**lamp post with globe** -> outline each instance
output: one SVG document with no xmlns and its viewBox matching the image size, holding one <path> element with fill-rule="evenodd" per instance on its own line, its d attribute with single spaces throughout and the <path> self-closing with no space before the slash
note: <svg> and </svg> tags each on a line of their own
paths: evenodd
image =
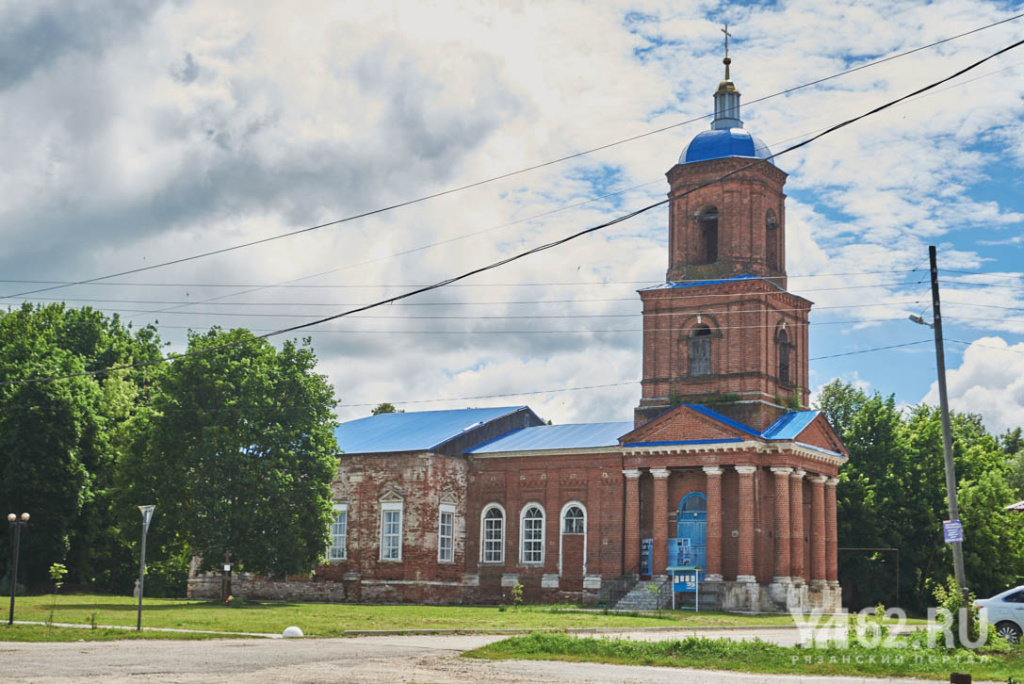
<svg viewBox="0 0 1024 684">
<path fill-rule="evenodd" d="M 12 563 L 10 575 L 10 579 L 11 597 L 10 602 L 9 625 L 13 625 L 14 612 L 19 558 L 21 529 L 27 526 L 30 516 L 28 512 L 23 512 L 20 517 L 11 512 L 7 517 L 9 523 L 12 530 Z"/>
</svg>

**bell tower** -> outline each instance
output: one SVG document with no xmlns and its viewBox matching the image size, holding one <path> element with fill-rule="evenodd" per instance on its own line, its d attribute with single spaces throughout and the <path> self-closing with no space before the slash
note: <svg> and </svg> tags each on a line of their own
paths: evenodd
<svg viewBox="0 0 1024 684">
<path fill-rule="evenodd" d="M 807 349 L 810 302 L 787 292 L 785 252 L 785 196 L 783 190 L 787 175 L 773 164 L 768 146 L 744 129 L 740 117 L 740 94 L 731 78 L 727 45 L 724 77 L 714 94 L 715 116 L 710 128 L 696 135 L 667 174 L 669 185 L 669 261 L 665 284 L 641 290 L 644 326 L 642 399 L 634 414 L 637 426 L 679 402 L 708 405 L 759 432 L 787 411 L 806 406 L 809 399 Z"/>
</svg>

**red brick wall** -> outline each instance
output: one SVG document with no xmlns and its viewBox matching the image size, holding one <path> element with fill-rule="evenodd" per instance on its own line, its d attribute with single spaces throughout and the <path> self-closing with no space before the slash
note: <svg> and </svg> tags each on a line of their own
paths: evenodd
<svg viewBox="0 0 1024 684">
<path fill-rule="evenodd" d="M 739 399 L 775 402 L 797 393 L 802 403 L 808 400 L 807 323 L 811 302 L 781 291 L 763 281 L 739 281 L 705 286 L 642 291 L 644 321 L 642 407 L 667 405 L 673 393 L 689 403 L 703 403 L 710 397 L 733 394 Z M 689 339 L 693 330 L 700 325 L 707 325 L 712 331 L 711 375 L 695 376 L 689 374 Z M 778 380 L 778 348 L 776 337 L 783 320 L 791 343 L 791 382 L 783 383 Z"/>
<path fill-rule="evenodd" d="M 348 560 L 317 568 L 316 582 L 342 585 L 329 590 L 311 585 L 295 595 L 322 596 L 330 600 L 453 602 L 466 601 L 489 602 L 509 600 L 509 586 L 502 587 L 503 576 L 516 575 L 529 601 L 579 600 L 583 589 L 584 551 L 588 575 L 601 575 L 606 582 L 624 573 L 626 546 L 639 538 L 624 528 L 626 481 L 622 468 L 641 468 L 638 534 L 651 537 L 657 524 L 667 539 L 675 536 L 674 516 L 680 500 L 692 491 L 706 492 L 706 478 L 700 466 L 722 464 L 722 576 L 728 581 L 737 578 L 739 561 L 739 514 L 744 500 L 752 502 L 752 570 L 759 583 L 770 583 L 775 571 L 775 481 L 767 466 L 801 467 L 813 473 L 836 468 L 781 454 L 698 451 L 686 454 L 623 455 L 619 453 L 575 454 L 461 459 L 442 456 L 408 455 L 360 456 L 346 459 L 334 486 L 336 498 L 349 502 Z M 404 497 L 403 561 L 399 564 L 379 561 L 380 498 L 389 491 Z M 546 515 L 545 557 L 542 566 L 520 563 L 519 514 L 529 502 L 542 506 Z M 480 565 L 480 513 L 490 503 L 500 504 L 506 512 L 505 558 L 502 564 Z M 454 495 L 456 510 L 455 564 L 437 564 L 437 519 L 439 502 L 445 494 Z M 568 502 L 582 503 L 587 515 L 587 535 L 561 535 L 561 511 Z M 808 580 L 812 566 L 812 486 L 806 479 L 801 484 L 805 525 L 804 566 Z M 666 509 L 660 520 L 655 520 L 651 469 L 674 468 L 667 479 Z M 739 492 L 739 476 L 732 464 L 746 462 L 757 466 L 744 499 Z M 562 562 L 558 590 L 541 587 L 559 573 L 559 558 Z M 479 586 L 468 587 L 463 576 L 479 582 Z"/>
<path fill-rule="evenodd" d="M 748 165 L 751 160 L 731 158 L 675 166 L 667 174 L 671 189 L 670 197 L 693 191 L 685 196 L 671 202 L 669 218 L 670 246 L 668 279 L 725 277 L 742 273 L 761 275 L 782 275 L 779 271 L 769 270 L 766 260 L 766 216 L 769 209 L 773 209 L 779 220 L 779 233 L 784 248 L 785 219 L 783 188 L 787 174 L 769 164 L 761 164 L 734 174 L 728 179 L 697 189 L 727 173 Z M 718 263 L 698 266 L 699 225 L 694 217 L 703 208 L 712 205 L 718 209 Z M 783 248 L 780 253 L 782 274 L 785 270 Z"/>
<path fill-rule="evenodd" d="M 712 395 L 735 394 L 741 399 L 772 403 L 796 395 L 804 405 L 809 399 L 807 318 L 811 303 L 779 290 L 785 287 L 785 173 L 767 163 L 739 171 L 727 180 L 699 187 L 725 174 L 749 165 L 749 160 L 730 158 L 674 166 L 668 173 L 672 196 L 680 196 L 669 205 L 669 281 L 717 280 L 743 274 L 768 277 L 774 285 L 761 281 L 744 281 L 694 287 L 642 291 L 644 324 L 642 401 L 635 417 L 638 425 L 669 405 L 673 396 L 692 403 L 702 403 Z M 712 332 L 712 375 L 697 377 L 689 376 L 689 335 L 697 325 L 708 325 Z M 718 262 L 700 265 L 698 256 L 701 226 L 694 216 L 711 205 L 718 209 Z M 783 321 L 791 344 L 790 381 L 778 381 L 779 353 L 775 338 Z M 769 209 L 778 217 L 779 268 L 768 267 L 766 217 Z"/>
<path fill-rule="evenodd" d="M 568 502 L 579 502 L 585 508 L 587 519 L 586 550 L 588 573 L 615 577 L 623 572 L 623 502 L 625 486 L 620 455 L 587 454 L 543 458 L 543 470 L 538 469 L 538 458 L 524 457 L 498 458 L 474 458 L 470 459 L 469 496 L 470 521 L 467 527 L 467 572 L 479 572 L 481 592 L 485 596 L 500 592 L 499 585 L 503 574 L 516 573 L 527 595 L 541 599 L 542 575 L 557 575 L 559 568 L 559 539 L 562 543 L 563 577 L 560 581 L 559 591 L 578 591 L 582 590 L 583 536 L 569 535 L 561 537 L 561 511 Z M 499 503 L 506 511 L 505 559 L 502 565 L 480 564 L 480 511 L 490 503 Z M 542 567 L 520 563 L 520 513 L 527 503 L 539 504 L 545 512 L 545 557 Z"/>
<path fill-rule="evenodd" d="M 383 455 L 362 455 L 357 458 L 340 457 L 339 475 L 332 484 L 335 500 L 348 502 L 347 560 L 333 562 L 318 569 L 317 576 L 323 579 L 340 580 L 348 573 L 358 573 L 362 579 L 409 581 L 424 580 L 452 584 L 461 583 L 466 552 L 463 532 L 467 527 L 467 462 L 463 459 L 441 456 L 387 454 Z M 381 497 L 389 493 L 401 497 L 403 504 L 403 537 L 401 562 L 381 561 L 380 556 Z M 442 499 L 447 494 L 456 505 L 454 556 L 453 563 L 438 564 L 438 532 L 439 510 Z M 458 594 L 457 590 L 441 585 L 409 590 L 420 593 L 421 599 L 412 595 L 392 597 L 396 600 L 430 600 L 432 594 Z"/>
</svg>

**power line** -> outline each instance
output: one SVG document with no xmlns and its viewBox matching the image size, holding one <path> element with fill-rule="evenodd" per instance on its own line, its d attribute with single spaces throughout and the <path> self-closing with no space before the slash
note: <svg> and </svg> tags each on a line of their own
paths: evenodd
<svg viewBox="0 0 1024 684">
<path fill-rule="evenodd" d="M 682 332 L 686 328 L 676 326 L 667 328 L 561 329 L 499 329 L 491 330 L 469 329 L 450 330 L 444 329 L 391 329 L 379 330 L 323 328 L 310 331 L 306 334 L 381 335 L 395 336 L 400 335 L 420 335 L 424 336 L 439 335 L 540 335 L 579 334 L 632 334 L 662 332 Z M 901 316 L 890 318 L 864 318 L 844 320 L 809 322 L 805 323 L 789 321 L 787 325 L 791 328 L 814 327 L 871 323 L 906 322 L 906 317 Z M 714 330 L 737 330 L 772 329 L 777 326 L 777 321 L 769 324 L 739 325 L 730 325 L 716 326 Z M 1004 318 L 969 318 L 946 316 L 951 323 L 962 321 L 975 321 L 1004 322 Z M 177 326 L 169 325 L 160 327 L 170 330 L 196 330 L 195 326 Z M 274 328 L 245 328 L 250 332 L 274 333 Z M 221 326 L 215 325 L 204 329 L 208 331 Z M 264 338 L 269 336 L 265 334 L 257 337 Z"/>
<path fill-rule="evenodd" d="M 97 277 L 73 282 L 75 286 L 147 271 L 233 251 L 342 224 L 474 188 L 592 154 L 596 152 L 641 139 L 706 119 L 714 114 L 708 114 L 666 126 L 551 160 L 456 187 L 312 226 L 193 255 Z M 1018 14 L 935 42 L 877 60 L 819 79 L 752 100 L 743 106 L 747 107 L 762 102 L 900 58 L 1021 18 L 1024 14 Z M 60 288 L 63 284 L 19 293 L 5 298 L 20 297 Z"/>
<path fill-rule="evenodd" d="M 289 285 L 338 272 L 426 250 L 440 245 L 447 244 L 498 230 L 502 228 L 532 221 L 621 194 L 662 181 L 658 179 L 610 193 L 532 216 L 462 235 L 375 258 L 348 264 L 336 268 L 265 286 L 257 286 L 237 292 L 216 296 L 197 302 L 189 302 L 147 313 L 150 316 L 180 308 L 232 298 L 268 289 Z"/>
<path fill-rule="evenodd" d="M 940 268 L 939 271 L 942 272 L 952 273 L 968 275 L 979 275 L 987 277 L 1011 279 L 1024 282 L 1024 274 L 1015 274 L 999 273 L 985 272 Z"/>
<path fill-rule="evenodd" d="M 375 258 L 359 262 L 355 262 L 262 288 L 256 288 L 210 298 L 198 301 L 183 303 L 153 312 L 149 315 L 162 313 L 172 309 L 181 308 L 228 299 L 284 284 L 289 284 L 311 279 L 410 254 L 491 232 L 509 226 L 531 221 L 575 208 L 657 183 L 663 182 L 657 179 L 571 205 L 559 207 L 547 212 L 497 226 L 481 230 Z M 927 97 L 933 97 L 942 93 L 997 74 L 1020 65 L 1016 64 L 942 88 L 902 103 L 899 107 Z M 814 131 L 773 143 L 771 147 L 810 135 L 819 131 Z M 770 279 L 786 277 L 784 276 L 765 276 Z"/>
<path fill-rule="evenodd" d="M 446 287 L 476 275 L 496 269 L 535 254 L 552 249 L 584 236 L 626 221 L 662 205 L 689 195 L 760 164 L 764 164 L 773 159 L 806 146 L 825 136 L 894 106 L 910 98 L 933 89 L 960 76 L 1001 55 L 1024 44 L 1023 40 L 1011 44 L 965 67 L 946 77 L 835 125 L 807 139 L 766 157 L 744 165 L 686 191 L 551 242 L 533 248 L 424 287 L 419 288 L 367 305 L 260 335 L 256 339 L 265 339 L 302 330 L 434 290 Z M 19 383 L 46 382 L 88 375 L 93 375 L 165 362 L 170 359 L 165 357 L 158 360 L 129 364 L 109 369 L 65 375 L 22 379 L 0 383 L 0 386 Z M 249 341 L 244 340 L 179 354 L 173 358 L 178 359 L 239 345 Z"/>
<path fill-rule="evenodd" d="M 240 283 L 202 283 L 182 282 L 178 283 L 156 282 L 95 282 L 86 285 L 109 287 L 166 287 L 294 289 L 332 289 L 345 288 L 358 289 L 422 287 L 430 283 L 375 284 L 354 283 L 302 285 L 267 283 L 262 284 Z M 506 287 L 529 286 L 593 286 L 616 285 L 648 285 L 663 284 L 664 280 L 632 280 L 628 281 L 602 280 L 600 281 L 550 281 L 458 284 L 452 287 Z M 854 276 L 859 275 L 881 275 L 916 272 L 916 269 L 891 269 L 821 273 L 774 275 L 757 276 L 761 279 L 768 281 L 787 279 Z M 31 280 L 18 279 L 0 279 L 0 282 L 30 284 L 53 284 L 65 286 L 80 285 L 73 281 Z M 678 283 L 706 282 L 708 278 L 681 278 L 671 282 Z M 0 299 L 14 299 L 18 296 L 14 295 L 9 297 L 0 296 Z M 63 301 L 63 298 L 50 298 L 51 301 Z M 47 298 L 32 298 L 40 300 L 47 300 Z"/>
<path fill-rule="evenodd" d="M 637 311 L 632 312 L 581 314 L 572 313 L 550 314 L 458 315 L 389 315 L 385 316 L 371 315 L 352 316 L 353 320 L 513 320 L 548 319 L 611 318 L 637 318 Z M 188 316 L 215 316 L 249 318 L 308 318 L 310 314 L 294 313 L 173 311 L 164 313 Z M 700 313 L 707 316 L 720 315 L 735 315 L 751 313 L 783 313 L 803 311 L 808 309 L 788 308 L 772 308 L 770 309 L 702 309 Z M 818 307 L 813 311 L 891 306 L 920 303 L 920 298 L 915 300 L 886 302 L 882 301 L 866 304 L 856 304 L 825 306 Z M 674 312 L 650 312 L 643 314 L 645 318 L 653 318 L 684 315 Z M 141 310 L 96 308 L 93 310 L 108 313 L 135 313 Z M 641 300 L 634 300 L 639 304 Z M 329 304 L 323 306 L 335 306 Z"/>
<path fill-rule="evenodd" d="M 901 281 L 893 281 L 868 285 L 846 285 L 835 287 L 803 288 L 793 291 L 780 289 L 758 293 L 707 293 L 692 295 L 678 295 L 673 299 L 680 300 L 699 298 L 735 298 L 757 296 L 800 296 L 805 293 L 848 290 L 877 289 L 920 284 Z M 554 302 L 595 301 L 642 301 L 634 297 L 628 298 L 609 298 L 558 300 L 521 300 L 486 302 L 471 302 L 459 301 L 445 302 L 395 303 L 394 306 L 444 306 L 491 304 L 522 304 Z M 260 302 L 216 303 L 210 302 L 210 306 L 270 306 L 274 305 L 289 306 L 363 306 L 363 304 L 303 303 Z M 86 298 L 39 298 L 30 301 L 69 302 L 138 303 L 151 303 L 146 300 L 110 300 Z M 534 284 L 533 285 L 548 287 L 561 284 Z M 709 281 L 708 284 L 719 284 L 727 281 Z M 384 287 L 415 287 L 413 286 L 380 286 Z M 206 305 L 206 302 L 197 302 L 196 305 Z M 591 283 L 601 287 L 602 283 Z M 508 284 L 499 287 L 510 287 Z"/>
<path fill-rule="evenodd" d="M 581 202 L 561 207 L 539 214 L 508 223 L 405 250 L 363 261 L 350 263 L 338 267 L 270 285 L 191 302 L 184 302 L 175 306 L 148 313 L 154 315 L 176 309 L 228 299 L 281 285 L 291 284 L 324 276 L 429 249 L 433 247 L 466 239 L 513 225 L 531 221 L 637 189 L 662 182 L 661 178 Z M 1018 65 L 1015 65 L 952 85 L 904 102 L 900 106 L 928 97 L 934 96 L 952 89 L 961 87 L 975 81 L 1000 73 Z M 810 135 L 824 129 L 808 132 L 772 144 L 771 147 Z M 783 279 L 787 276 L 764 276 L 768 279 Z"/>
<path fill-rule="evenodd" d="M 946 305 L 955 305 L 972 307 L 991 308 L 1015 311 L 1024 311 L 1024 307 L 1012 307 L 997 305 L 992 305 L 976 303 L 972 303 L 951 301 L 946 301 Z"/>
<path fill-rule="evenodd" d="M 484 395 L 477 395 L 460 397 L 397 401 L 388 402 L 397 405 L 437 403 L 474 400 L 561 393 L 618 387 L 642 383 L 640 379 L 626 381 L 575 387 L 570 387 Z M 214 412 L 275 411 L 311 408 L 313 405 L 260 406 L 204 408 L 162 407 L 161 411 L 174 412 L 186 412 L 195 411 Z M 808 361 L 819 360 L 881 351 L 933 342 L 930 338 L 910 343 L 873 348 L 833 355 L 813 357 Z M 334 408 L 355 408 L 380 405 L 382 401 L 338 404 Z M 6 406 L 11 409 L 27 409 L 35 407 L 21 406 Z M 151 407 L 153 404 L 146 404 L 142 406 Z"/>
<path fill-rule="evenodd" d="M 863 354 L 878 351 L 907 347 L 933 342 L 929 339 L 913 342 L 886 346 L 829 355 L 810 358 L 809 361 L 821 360 Z M 902 319 L 892 319 L 895 320 L 904 320 Z"/>
<path fill-rule="evenodd" d="M 620 302 L 629 302 L 641 305 L 642 300 L 636 297 L 622 297 L 618 298 L 588 298 L 537 300 L 456 301 L 442 302 L 404 302 L 395 304 L 394 307 L 425 307 L 438 306 L 453 307 L 472 306 L 537 305 Z M 360 303 L 316 302 L 212 302 L 201 304 L 205 306 L 257 307 L 325 307 L 360 306 Z M 174 303 L 165 301 L 109 299 L 87 299 L 70 298 L 66 299 L 50 299 L 32 300 L 37 302 L 42 301 L 66 303 L 72 302 L 155 305 Z M 880 302 L 868 304 L 853 304 L 815 307 L 815 311 L 826 309 L 868 307 L 883 304 L 917 303 L 918 300 L 903 302 Z M 95 309 L 100 311 L 117 312 L 121 309 Z M 890 287 L 889 284 L 871 287 Z M 789 309 L 772 309 L 776 311 L 783 311 Z"/>
<path fill-rule="evenodd" d="M 970 342 L 944 337 L 942 338 L 946 341 L 952 342 L 967 346 L 973 346 L 993 350 L 1012 353 L 1024 354 L 1024 350 L 1020 350 L 1007 347 L 1005 348 L 980 344 L 976 342 Z"/>
</svg>

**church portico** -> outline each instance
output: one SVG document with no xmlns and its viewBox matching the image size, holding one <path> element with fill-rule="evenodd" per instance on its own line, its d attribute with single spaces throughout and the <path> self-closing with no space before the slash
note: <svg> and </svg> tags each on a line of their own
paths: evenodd
<svg viewBox="0 0 1024 684">
<path fill-rule="evenodd" d="M 625 554 L 624 571 L 654 578 L 664 577 L 676 566 L 698 566 L 702 569 L 701 604 L 725 610 L 758 612 L 797 609 L 838 609 L 841 594 L 837 585 L 829 581 L 829 570 L 837 565 L 837 545 L 830 521 L 835 520 L 834 476 L 843 456 L 817 452 L 812 459 L 802 452 L 809 449 L 798 443 L 783 445 L 744 439 L 735 442 L 721 441 L 697 449 L 695 444 L 662 442 L 627 446 L 623 462 L 626 493 L 623 499 Z M 644 539 L 650 548 L 650 565 L 643 563 Z"/>
</svg>

